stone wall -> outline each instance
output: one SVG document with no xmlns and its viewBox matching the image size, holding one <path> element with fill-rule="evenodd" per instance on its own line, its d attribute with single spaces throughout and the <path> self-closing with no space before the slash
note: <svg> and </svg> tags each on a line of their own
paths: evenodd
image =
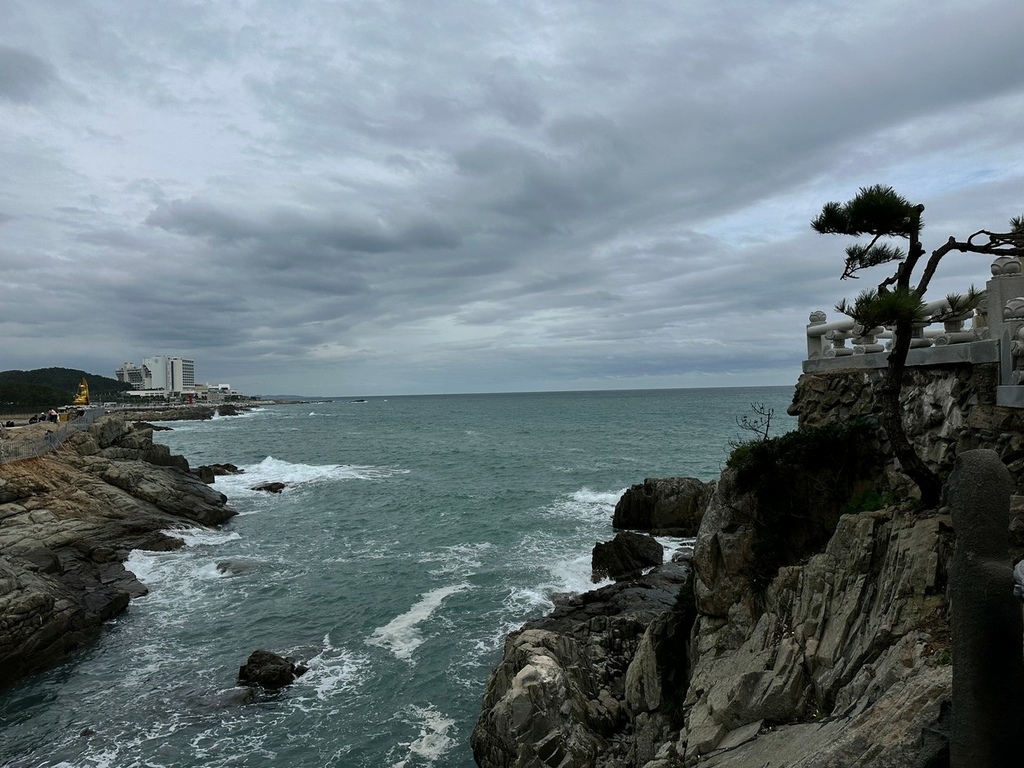
<svg viewBox="0 0 1024 768">
<path fill-rule="evenodd" d="M 958 452 L 981 447 L 996 450 L 1014 477 L 1018 493 L 1024 492 L 1024 409 L 996 406 L 997 364 L 920 367 L 907 369 L 901 399 L 908 436 L 920 454 L 943 476 L 950 471 Z M 798 417 L 799 427 L 819 426 L 828 422 L 878 418 L 878 410 L 873 393 L 884 372 L 880 370 L 849 369 L 804 374 L 800 377 L 789 413 Z M 916 492 L 897 472 L 893 463 L 888 477 L 892 489 L 908 496 Z M 880 443 L 884 451 L 886 439 L 879 433 Z"/>
</svg>

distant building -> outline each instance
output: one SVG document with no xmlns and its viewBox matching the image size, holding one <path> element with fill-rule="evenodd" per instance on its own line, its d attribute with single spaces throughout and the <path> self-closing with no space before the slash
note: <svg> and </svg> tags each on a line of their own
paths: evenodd
<svg viewBox="0 0 1024 768">
<path fill-rule="evenodd" d="M 195 390 L 195 364 L 194 360 L 173 356 L 146 357 L 140 366 L 130 362 L 126 362 L 114 372 L 118 380 L 129 385 L 133 390 L 169 394 L 178 394 Z"/>
<path fill-rule="evenodd" d="M 242 396 L 238 391 L 231 388 L 229 384 L 222 384 L 212 385 L 207 383 L 195 385 L 195 395 L 196 399 L 202 402 L 222 402 L 233 399 L 237 399 Z"/>
<path fill-rule="evenodd" d="M 115 374 L 118 381 L 128 384 L 131 388 L 137 390 L 145 388 L 145 381 L 143 369 L 139 366 L 130 362 L 124 362 L 121 367 L 116 370 Z"/>
</svg>

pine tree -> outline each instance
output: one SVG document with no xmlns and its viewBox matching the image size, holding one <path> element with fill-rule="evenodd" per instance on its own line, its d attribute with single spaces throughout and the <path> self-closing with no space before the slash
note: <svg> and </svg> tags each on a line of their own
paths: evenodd
<svg viewBox="0 0 1024 768">
<path fill-rule="evenodd" d="M 836 308 L 869 328 L 885 325 L 893 329 L 892 348 L 888 355 L 886 372 L 876 391 L 880 409 L 880 422 L 904 471 L 919 488 L 923 505 L 928 509 L 939 505 L 943 482 L 914 450 L 904 428 L 899 399 L 906 362 L 915 323 L 923 319 L 923 296 L 942 258 L 951 251 L 1017 256 L 1024 256 L 1024 216 L 1012 218 L 1010 233 L 994 233 L 981 229 L 962 242 L 951 237 L 930 255 L 914 285 L 914 272 L 925 253 L 920 238 L 924 205 L 911 203 L 888 186 L 875 185 L 860 189 L 857 195 L 846 203 L 828 202 L 810 225 L 820 234 L 838 234 L 856 237 L 871 236 L 867 243 L 860 242 L 847 246 L 844 269 L 841 279 L 856 278 L 861 270 L 896 262 L 895 270 L 873 290 L 863 291 L 852 305 L 842 301 Z M 965 296 L 950 295 L 951 313 L 959 313 L 974 305 L 981 295 L 972 288 Z M 907 240 L 906 252 L 892 241 Z"/>
</svg>

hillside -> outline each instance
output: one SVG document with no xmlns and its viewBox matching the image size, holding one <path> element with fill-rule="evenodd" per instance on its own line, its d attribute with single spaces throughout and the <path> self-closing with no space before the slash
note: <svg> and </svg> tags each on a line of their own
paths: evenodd
<svg viewBox="0 0 1024 768">
<path fill-rule="evenodd" d="M 15 410 L 23 408 L 47 408 L 70 404 L 78 390 L 79 384 L 84 376 L 88 383 L 92 401 L 99 402 L 118 399 L 127 386 L 115 379 L 72 369 L 54 367 L 28 371 L 14 370 L 0 372 L 0 410 Z"/>
</svg>

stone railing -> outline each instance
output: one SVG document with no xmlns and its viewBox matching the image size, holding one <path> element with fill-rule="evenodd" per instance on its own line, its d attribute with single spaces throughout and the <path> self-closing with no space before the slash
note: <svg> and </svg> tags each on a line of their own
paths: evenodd
<svg viewBox="0 0 1024 768">
<path fill-rule="evenodd" d="M 1024 276 L 1020 259 L 1002 255 L 991 264 L 992 277 L 987 284 L 979 308 L 951 317 L 949 302 L 944 298 L 925 304 L 926 319 L 916 326 L 907 359 L 907 366 L 998 363 L 1000 372 L 996 398 L 1000 405 L 1024 407 L 1024 337 Z M 803 365 L 804 373 L 843 368 L 880 368 L 885 367 L 893 333 L 890 327 L 865 328 L 850 318 L 829 321 L 824 311 L 811 312 L 806 331 L 808 356 Z"/>
</svg>

